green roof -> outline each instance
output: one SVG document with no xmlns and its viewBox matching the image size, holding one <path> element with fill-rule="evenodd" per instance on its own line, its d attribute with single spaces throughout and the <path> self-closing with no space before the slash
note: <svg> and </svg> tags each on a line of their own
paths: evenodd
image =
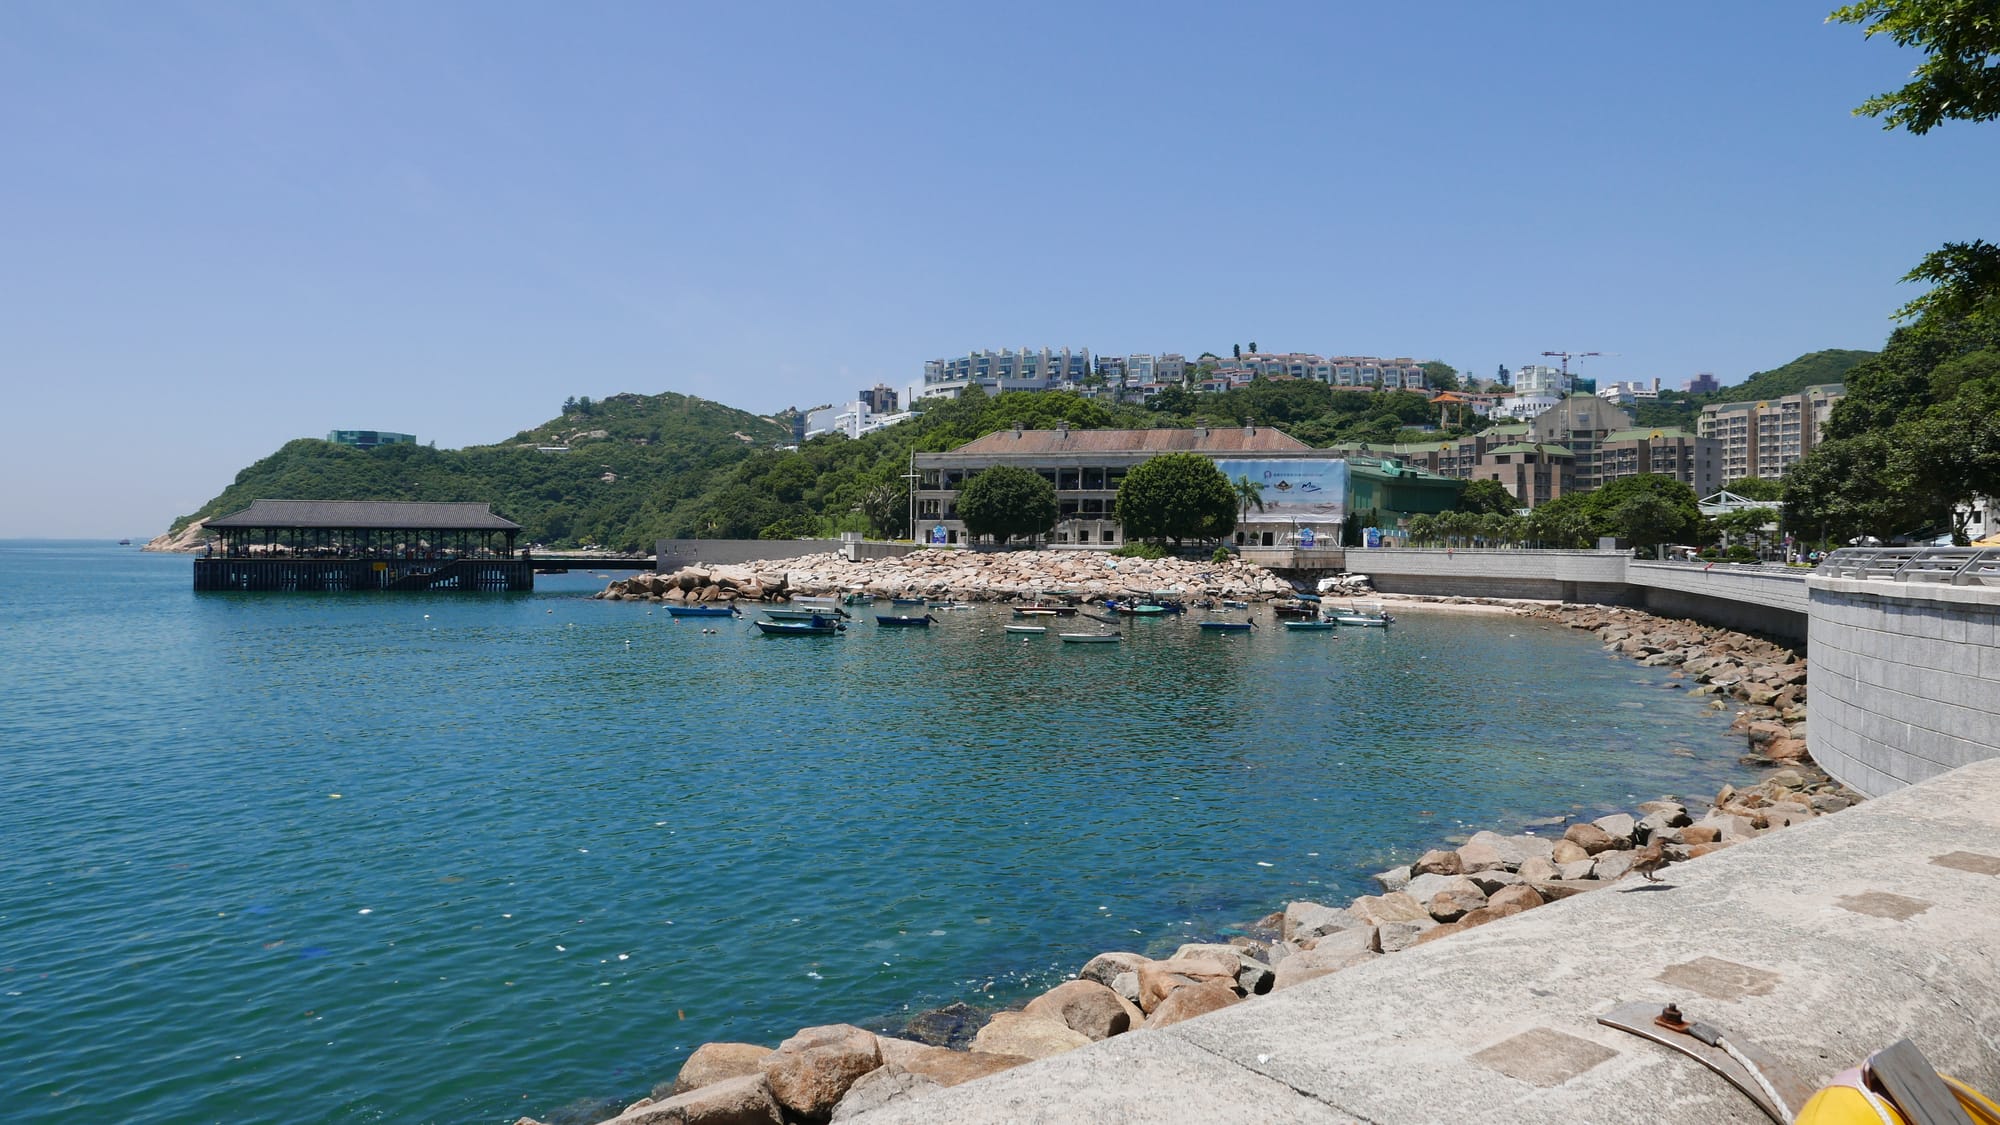
<svg viewBox="0 0 2000 1125">
<path fill-rule="evenodd" d="M 1488 450 L 1489 455 L 1507 454 L 1538 453 L 1548 456 L 1569 458 L 1575 456 L 1572 452 L 1559 446 L 1523 443 L 1516 443 Z"/>
<path fill-rule="evenodd" d="M 1347 458 L 1350 473 L 1359 473 L 1363 475 L 1408 482 L 1437 482 L 1459 484 L 1458 479 L 1433 473 L 1419 467 L 1400 462 L 1392 464 L 1381 459 Z"/>
</svg>

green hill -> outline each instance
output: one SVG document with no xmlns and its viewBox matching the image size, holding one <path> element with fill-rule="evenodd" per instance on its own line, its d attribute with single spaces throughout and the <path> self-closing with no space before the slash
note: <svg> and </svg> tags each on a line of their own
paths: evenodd
<svg viewBox="0 0 2000 1125">
<path fill-rule="evenodd" d="M 1634 408 L 1638 426 L 1679 426 L 1693 433 L 1702 407 L 1715 404 L 1762 401 L 1796 393 L 1809 386 L 1842 382 L 1848 371 L 1877 355 L 1873 350 L 1828 349 L 1803 355 L 1775 369 L 1754 373 L 1741 383 L 1704 394 L 1662 391 L 1657 402 L 1639 404 Z"/>
<path fill-rule="evenodd" d="M 239 510 L 255 499 L 338 499 L 490 501 L 496 511 L 524 526 L 524 541 L 567 546 L 588 543 L 634 548 L 648 547 L 658 535 L 686 533 L 669 527 L 667 513 L 682 500 L 704 494 L 737 465 L 791 436 L 788 428 L 772 420 L 691 396 L 618 394 L 600 402 L 572 401 L 559 417 L 498 444 L 443 451 L 419 445 L 389 445 L 366 451 L 315 439 L 296 439 L 239 473 L 230 487 L 196 511 L 174 521 L 176 531 L 194 520 Z"/>
</svg>

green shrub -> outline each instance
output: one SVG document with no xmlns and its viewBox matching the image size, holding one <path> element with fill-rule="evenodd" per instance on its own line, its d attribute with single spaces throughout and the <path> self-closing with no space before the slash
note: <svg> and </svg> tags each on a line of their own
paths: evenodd
<svg viewBox="0 0 2000 1125">
<path fill-rule="evenodd" d="M 1233 557 L 1231 552 L 1225 547 L 1217 547 L 1211 558 L 1211 562 L 1217 565 L 1221 565 L 1229 563 Z"/>
<path fill-rule="evenodd" d="M 1129 542 L 1111 552 L 1113 556 L 1123 558 L 1150 559 L 1161 559 L 1167 557 L 1170 553 L 1166 547 L 1158 543 L 1142 542 Z"/>
</svg>

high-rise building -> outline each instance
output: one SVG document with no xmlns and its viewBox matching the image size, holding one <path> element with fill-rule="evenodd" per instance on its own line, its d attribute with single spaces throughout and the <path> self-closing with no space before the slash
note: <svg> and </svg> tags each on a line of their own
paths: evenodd
<svg viewBox="0 0 2000 1125">
<path fill-rule="evenodd" d="M 1699 434 L 1719 441 L 1721 482 L 1725 484 L 1751 476 L 1775 480 L 1813 449 L 1835 403 L 1844 397 L 1844 384 L 1806 386 L 1800 393 L 1761 401 L 1705 405 L 1698 421 Z"/>
<path fill-rule="evenodd" d="M 857 393 L 857 401 L 865 404 L 870 412 L 877 414 L 889 414 L 897 412 L 899 404 L 898 394 L 896 390 L 878 382 L 872 389 L 865 389 Z"/>
<path fill-rule="evenodd" d="M 1704 372 L 1696 375 L 1687 382 L 1685 389 L 1690 393 L 1712 393 L 1720 388 L 1714 373 Z"/>
</svg>

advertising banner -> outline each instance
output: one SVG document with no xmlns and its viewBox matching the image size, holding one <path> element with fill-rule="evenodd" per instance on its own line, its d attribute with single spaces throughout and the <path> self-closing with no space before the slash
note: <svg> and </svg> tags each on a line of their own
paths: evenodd
<svg viewBox="0 0 2000 1125">
<path fill-rule="evenodd" d="M 1259 523 L 1295 523 L 1301 526 L 1318 525 L 1323 532 L 1330 532 L 1332 522 L 1344 520 L 1348 468 L 1344 459 L 1330 458 L 1273 460 L 1223 459 L 1215 463 L 1233 485 L 1242 477 L 1262 484 L 1262 511 L 1252 504 L 1248 520 Z"/>
</svg>

